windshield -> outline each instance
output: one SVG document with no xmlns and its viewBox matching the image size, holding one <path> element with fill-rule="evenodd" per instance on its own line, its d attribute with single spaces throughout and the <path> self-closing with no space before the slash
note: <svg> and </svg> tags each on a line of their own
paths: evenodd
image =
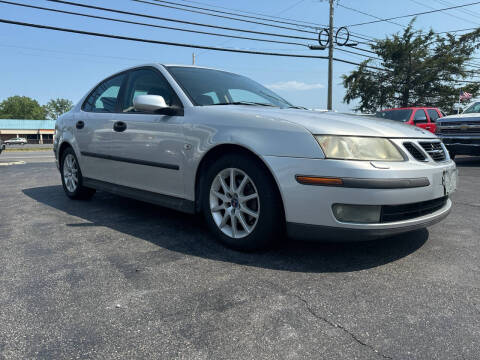
<svg viewBox="0 0 480 360">
<path fill-rule="evenodd" d="M 222 71 L 200 68 L 190 67 L 172 66 L 167 68 L 168 70 L 196 106 L 245 104 L 251 105 L 273 106 L 283 108 L 293 107 L 292 105 L 270 90 L 256 82 L 244 76 Z"/>
<path fill-rule="evenodd" d="M 399 110 L 388 110 L 377 112 L 375 116 L 380 118 L 392 120 L 405 122 L 409 120 L 413 110 L 409 109 L 403 109 Z"/>
<path fill-rule="evenodd" d="M 480 113 L 480 102 L 476 102 L 472 104 L 463 111 L 463 113 Z"/>
</svg>

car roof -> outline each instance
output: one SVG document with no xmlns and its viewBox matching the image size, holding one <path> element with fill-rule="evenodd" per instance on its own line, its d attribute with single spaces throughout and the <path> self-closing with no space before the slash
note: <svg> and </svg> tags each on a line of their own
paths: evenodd
<svg viewBox="0 0 480 360">
<path fill-rule="evenodd" d="M 392 108 L 381 110 L 382 111 L 399 110 L 407 110 L 424 109 L 438 109 L 437 107 L 425 106 L 416 106 L 414 107 L 406 107 Z"/>
</svg>

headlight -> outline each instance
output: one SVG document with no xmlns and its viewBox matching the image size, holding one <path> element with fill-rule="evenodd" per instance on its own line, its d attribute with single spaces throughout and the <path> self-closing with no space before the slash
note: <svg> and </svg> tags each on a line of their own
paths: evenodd
<svg viewBox="0 0 480 360">
<path fill-rule="evenodd" d="M 387 161 L 403 161 L 404 158 L 397 148 L 387 139 L 382 138 L 366 137 L 341 136 L 325 135 L 317 135 L 315 138 L 321 147 L 327 158 L 351 160 Z"/>
</svg>

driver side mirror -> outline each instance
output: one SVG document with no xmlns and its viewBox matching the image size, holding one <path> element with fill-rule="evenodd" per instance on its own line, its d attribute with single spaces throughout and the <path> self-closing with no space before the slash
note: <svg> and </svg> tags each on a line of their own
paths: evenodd
<svg viewBox="0 0 480 360">
<path fill-rule="evenodd" d="M 158 95 L 139 95 L 134 98 L 133 103 L 135 111 L 146 112 L 151 112 L 153 113 L 158 111 L 169 107 L 166 103 L 163 97 Z"/>
</svg>

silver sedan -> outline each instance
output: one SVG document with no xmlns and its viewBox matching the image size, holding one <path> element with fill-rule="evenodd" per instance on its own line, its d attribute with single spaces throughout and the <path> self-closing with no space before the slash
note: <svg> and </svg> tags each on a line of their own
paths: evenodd
<svg viewBox="0 0 480 360">
<path fill-rule="evenodd" d="M 431 133 L 415 127 L 391 121 L 329 112 L 321 113 L 294 106 L 273 92 L 250 79 L 233 73 L 198 67 L 151 64 L 130 69 L 114 75 L 101 82 L 85 95 L 73 110 L 58 119 L 54 147 L 65 193 L 72 199 L 89 199 L 97 189 L 165 206 L 179 211 L 203 214 L 209 227 L 221 242 L 232 248 L 248 251 L 265 247 L 287 234 L 293 237 L 314 240 L 357 240 L 381 237 L 425 227 L 441 220 L 449 213 L 451 206 L 450 194 L 455 190 L 457 176 L 456 167 L 442 143 Z"/>
</svg>

